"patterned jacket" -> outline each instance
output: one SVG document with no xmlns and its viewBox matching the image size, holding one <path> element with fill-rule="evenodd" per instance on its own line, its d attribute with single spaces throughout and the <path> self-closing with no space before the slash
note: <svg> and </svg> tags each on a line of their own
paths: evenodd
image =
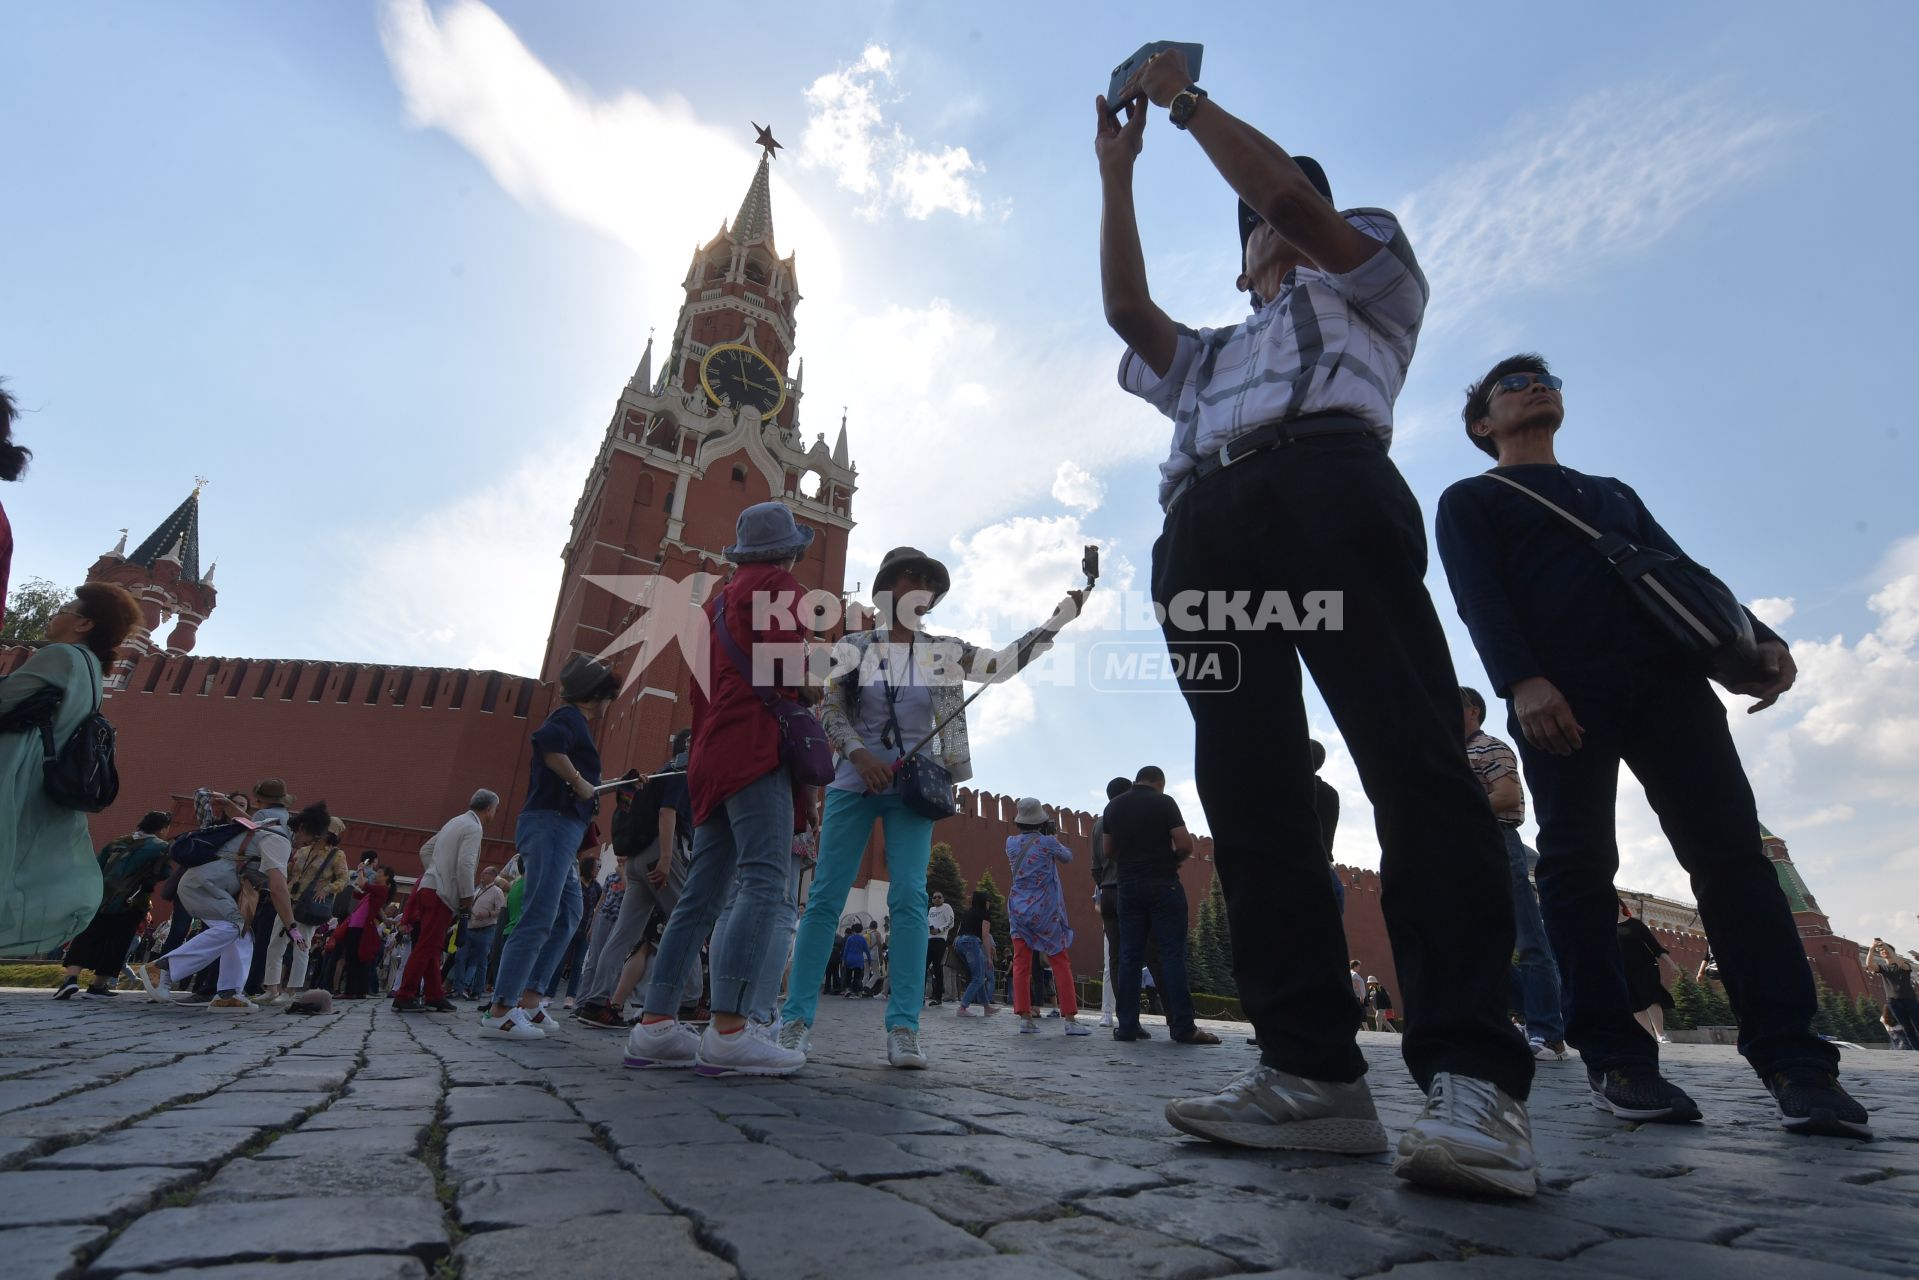
<svg viewBox="0 0 1919 1280">
<path fill-rule="evenodd" d="M 965 680 L 991 683 L 1007 679 L 1051 647 L 1061 622 L 1032 629 L 1002 650 L 983 649 L 959 638 L 926 634 L 916 639 L 912 650 L 917 676 L 930 690 L 934 724 L 951 718 L 930 743 L 928 750 L 958 784 L 972 778 L 970 747 L 963 710 Z M 864 745 L 854 715 L 862 688 L 860 677 L 869 645 L 886 639 L 886 632 L 868 631 L 849 634 L 836 643 L 826 695 L 820 708 L 822 725 L 836 753 L 843 758 Z"/>
</svg>

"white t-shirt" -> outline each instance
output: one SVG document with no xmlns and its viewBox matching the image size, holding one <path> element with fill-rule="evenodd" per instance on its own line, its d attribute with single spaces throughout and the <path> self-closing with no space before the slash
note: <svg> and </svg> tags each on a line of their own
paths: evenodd
<svg viewBox="0 0 1919 1280">
<path fill-rule="evenodd" d="M 284 876 L 288 869 L 292 848 L 287 828 L 288 814 L 284 808 L 256 810 L 251 819 L 260 825 L 246 848 L 249 857 L 258 859 L 261 872 L 277 870 Z"/>
<path fill-rule="evenodd" d="M 871 683 L 862 688 L 856 726 L 865 747 L 888 765 L 901 758 L 904 749 L 916 745 L 931 732 L 933 722 L 932 695 L 909 660 L 909 645 L 889 642 L 883 646 L 876 644 L 868 651 L 877 665 Z M 868 790 L 850 758 L 842 757 L 829 788 L 864 793 Z M 881 740 L 888 723 L 889 706 L 886 685 L 891 683 L 893 692 L 892 714 L 897 717 L 901 740 L 898 746 L 883 746 Z"/>
<path fill-rule="evenodd" d="M 944 939 L 952 927 L 954 920 L 954 910 L 950 904 L 943 903 L 929 908 L 927 915 L 930 937 Z"/>
</svg>

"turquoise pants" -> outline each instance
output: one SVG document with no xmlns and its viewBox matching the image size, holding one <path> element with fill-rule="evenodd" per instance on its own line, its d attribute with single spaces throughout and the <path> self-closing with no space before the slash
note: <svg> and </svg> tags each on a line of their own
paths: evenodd
<svg viewBox="0 0 1919 1280">
<path fill-rule="evenodd" d="M 891 994 L 885 1012 L 885 1026 L 918 1029 L 927 969 L 927 877 L 934 822 L 910 811 L 896 792 L 874 795 L 830 788 L 826 790 L 818 863 L 796 941 L 788 995 L 781 1012 L 784 1021 L 813 1023 L 826 964 L 841 916 L 876 818 L 882 823 L 885 841 L 889 892 Z"/>
</svg>

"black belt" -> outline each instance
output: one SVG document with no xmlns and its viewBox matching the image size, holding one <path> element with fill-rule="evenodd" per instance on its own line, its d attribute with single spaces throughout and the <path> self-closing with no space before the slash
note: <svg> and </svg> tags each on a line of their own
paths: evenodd
<svg viewBox="0 0 1919 1280">
<path fill-rule="evenodd" d="M 1179 479 L 1164 505 L 1167 512 L 1195 485 L 1249 457 L 1313 437 L 1355 433 L 1371 433 L 1377 430 L 1375 425 L 1356 416 L 1342 413 L 1319 413 L 1262 424 L 1233 437 L 1218 453 L 1200 458 L 1194 470 Z"/>
</svg>

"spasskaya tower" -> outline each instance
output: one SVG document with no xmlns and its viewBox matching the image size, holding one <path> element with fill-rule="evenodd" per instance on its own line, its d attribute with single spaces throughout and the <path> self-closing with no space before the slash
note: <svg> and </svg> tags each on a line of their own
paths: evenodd
<svg viewBox="0 0 1919 1280">
<path fill-rule="evenodd" d="M 799 293 L 794 255 L 779 256 L 775 240 L 768 173 L 779 144 L 757 124 L 762 155 L 736 215 L 694 252 L 683 284 L 685 298 L 657 376 L 651 337 L 634 374 L 620 392 L 574 512 L 542 677 L 553 681 L 572 654 L 602 655 L 645 614 L 645 609 L 588 578 L 658 576 L 677 584 L 698 573 L 723 576 L 730 567 L 722 556 L 741 508 L 774 498 L 787 504 L 817 536 L 794 572 L 804 586 L 841 594 L 857 473 L 850 459 L 844 418 L 830 450 L 822 432 L 806 445 L 801 426 L 804 360 L 794 361 Z M 667 732 L 690 722 L 690 674 L 676 647 L 655 655 L 614 708 L 602 732 L 607 761 L 627 760 L 643 768 L 661 752 Z M 612 658 L 623 674 L 634 657 L 629 652 Z"/>
</svg>

